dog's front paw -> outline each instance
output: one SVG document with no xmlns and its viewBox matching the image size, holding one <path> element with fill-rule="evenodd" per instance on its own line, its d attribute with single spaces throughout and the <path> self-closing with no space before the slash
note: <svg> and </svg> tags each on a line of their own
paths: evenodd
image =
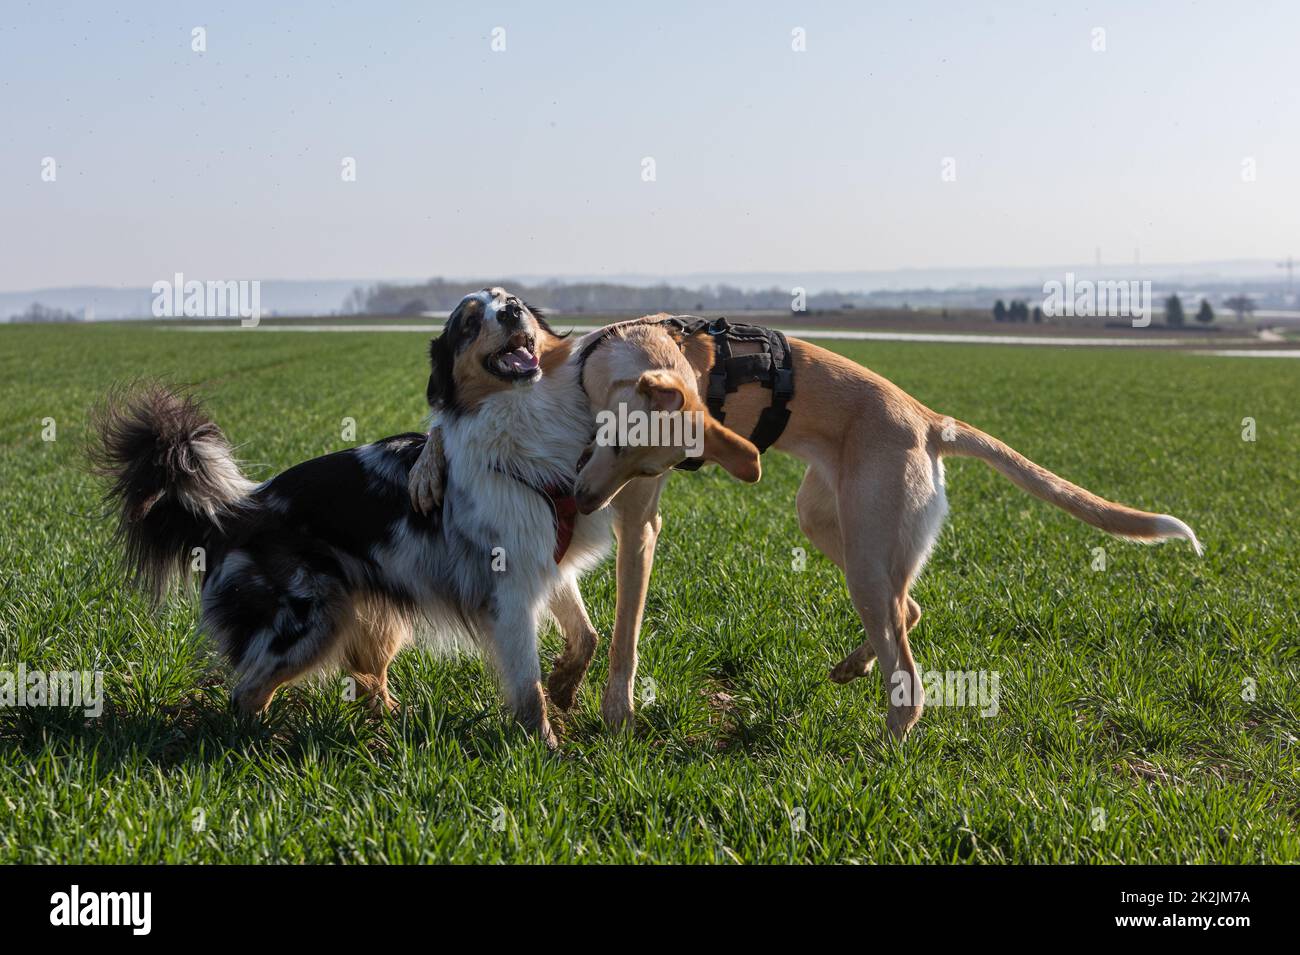
<svg viewBox="0 0 1300 955">
<path fill-rule="evenodd" d="M 561 710 L 568 711 L 574 706 L 584 671 L 576 668 L 568 668 L 564 659 L 556 660 L 547 683 L 547 693 L 552 704 Z"/>
<path fill-rule="evenodd" d="M 435 430 L 430 435 L 419 457 L 408 474 L 408 488 L 413 508 L 421 513 L 429 514 L 440 504 L 443 494 L 443 474 L 444 462 L 441 443 Z"/>
<path fill-rule="evenodd" d="M 548 720 L 540 726 L 537 736 L 545 746 L 547 750 L 554 752 L 558 750 L 559 746 L 558 739 L 551 726 Z"/>
<path fill-rule="evenodd" d="M 602 700 L 601 713 L 603 721 L 610 730 L 618 732 L 631 729 L 634 720 L 634 706 L 630 691 L 625 692 L 608 686 Z"/>
</svg>

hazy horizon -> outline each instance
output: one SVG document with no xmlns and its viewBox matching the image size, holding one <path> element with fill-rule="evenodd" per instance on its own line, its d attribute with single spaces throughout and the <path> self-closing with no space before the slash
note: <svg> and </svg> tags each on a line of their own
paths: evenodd
<svg viewBox="0 0 1300 955">
<path fill-rule="evenodd" d="M 1279 2 L 1241 8 L 1155 3 L 1137 11 L 1110 1 L 1079 11 L 1016 2 L 992 15 L 950 2 L 859 10 L 849 3 L 546 9 L 496 3 L 438 12 L 411 3 L 366 10 L 266 10 L 253 3 L 103 5 L 77 2 L 52 10 L 27 6 L 0 27 L 0 62 L 8 141 L 0 156 L 7 255 L 0 260 L 0 290 L 146 286 L 179 272 L 205 278 L 315 281 L 482 275 L 609 277 L 1023 269 L 1100 260 L 1107 265 L 1281 260 L 1300 251 L 1293 234 L 1300 205 L 1300 79 L 1293 67 L 1300 11 Z M 192 50 L 194 27 L 204 28 L 205 52 Z M 356 181 L 343 180 L 344 159 L 355 159 Z M 794 29 L 804 30 L 806 50 L 792 50 Z M 645 157 L 654 158 L 654 181 L 644 181 Z"/>
<path fill-rule="evenodd" d="M 627 272 L 554 274 L 478 272 L 460 275 L 386 276 L 337 276 L 326 278 L 304 278 L 289 276 L 270 276 L 259 279 L 263 284 L 339 285 L 354 288 L 381 283 L 398 285 L 417 284 L 433 279 L 465 282 L 468 290 L 476 282 L 502 280 L 546 284 L 605 283 L 638 287 L 667 284 L 691 289 L 730 283 L 746 289 L 766 289 L 798 279 L 811 291 L 869 292 L 879 289 L 926 289 L 941 290 L 965 287 L 998 286 L 1008 283 L 1033 284 L 1044 279 L 1059 279 L 1065 270 L 1102 279 L 1121 272 L 1134 277 L 1181 277 L 1202 281 L 1286 283 L 1281 263 L 1263 258 L 1200 262 L 1084 263 L 1050 263 L 1039 265 L 1014 265 L 912 267 L 878 270 L 776 270 L 741 272 L 707 271 L 661 274 Z M 94 289 L 124 290 L 146 288 L 153 283 L 77 283 L 37 288 L 0 289 L 0 296 L 30 295 L 43 292 Z M 184 272 L 186 280 L 207 280 L 210 275 Z M 171 282 L 173 274 L 160 279 Z"/>
</svg>

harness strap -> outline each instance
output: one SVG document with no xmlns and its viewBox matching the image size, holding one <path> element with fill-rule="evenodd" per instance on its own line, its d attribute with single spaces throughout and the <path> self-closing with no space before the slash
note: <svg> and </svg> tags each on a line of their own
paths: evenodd
<svg viewBox="0 0 1300 955">
<path fill-rule="evenodd" d="M 714 342 L 714 361 L 708 376 L 707 404 L 711 415 L 720 423 L 725 419 L 724 407 L 726 396 L 746 384 L 757 383 L 773 392 L 771 404 L 762 411 L 749 439 L 762 454 L 782 435 L 790 417 L 788 403 L 794 395 L 792 352 L 785 335 L 779 331 L 758 326 L 729 323 L 724 317 L 702 325 Z M 733 355 L 732 340 L 759 344 L 764 350 L 753 354 Z M 678 470 L 697 470 L 703 463 L 699 457 L 678 463 Z M 703 319 L 690 324 L 681 323 L 695 333 Z"/>
<path fill-rule="evenodd" d="M 551 510 L 556 532 L 556 543 L 553 553 L 555 564 L 560 564 L 571 544 L 575 529 L 578 510 L 572 488 L 556 483 L 541 487 L 525 479 L 518 474 L 500 465 L 494 465 L 492 469 L 509 477 L 538 494 L 546 501 Z"/>
<path fill-rule="evenodd" d="M 669 316 L 652 323 L 637 319 L 609 326 L 585 344 L 578 356 L 580 386 L 587 359 L 599 345 L 622 328 L 638 324 L 654 324 L 672 326 L 683 338 L 707 331 L 714 344 L 714 360 L 709 372 L 705 398 L 710 415 L 720 423 L 725 422 L 725 402 L 727 395 L 750 383 L 757 383 L 773 392 L 771 404 L 762 411 L 749 439 L 762 454 L 779 439 L 789 421 L 790 412 L 787 406 L 794 394 L 793 358 L 787 337 L 780 331 L 747 324 L 732 324 L 724 317 L 711 320 L 689 316 Z M 734 355 L 732 341 L 758 344 L 763 350 L 754 354 Z M 703 458 L 688 458 L 674 466 L 677 470 L 697 471 L 703 464 Z"/>
<path fill-rule="evenodd" d="M 736 390 L 738 386 L 732 384 L 731 377 L 730 362 L 735 360 L 731 354 L 730 342 L 727 334 L 729 327 L 725 318 L 721 318 L 707 326 L 707 330 L 714 342 L 714 362 L 710 370 L 707 394 L 707 404 L 710 414 L 721 424 L 725 418 L 724 406 L 727 393 Z"/>
<path fill-rule="evenodd" d="M 663 320 L 662 324 L 673 324 L 685 338 L 705 330 L 712 337 L 714 344 L 714 362 L 709 372 L 706 401 L 710 415 L 720 423 L 725 419 L 724 405 L 728 390 L 728 379 L 727 360 L 731 358 L 730 347 L 726 334 L 729 325 L 724 317 L 716 320 L 698 319 L 687 320 L 678 316 Z M 676 470 L 697 471 L 705 464 L 702 456 L 689 457 L 673 466 Z"/>
<path fill-rule="evenodd" d="M 786 404 L 793 396 L 793 368 L 792 353 L 784 334 L 775 330 L 768 330 L 771 353 L 770 383 L 764 382 L 765 387 L 770 387 L 773 392 L 772 403 L 762 411 L 750 438 L 760 453 L 764 453 L 781 435 L 789 420 L 791 412 Z"/>
</svg>

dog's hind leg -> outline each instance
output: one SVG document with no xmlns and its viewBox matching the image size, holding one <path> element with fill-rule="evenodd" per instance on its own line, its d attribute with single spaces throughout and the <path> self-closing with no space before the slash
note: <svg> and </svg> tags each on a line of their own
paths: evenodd
<svg viewBox="0 0 1300 955">
<path fill-rule="evenodd" d="M 846 579 L 868 639 L 832 670 L 831 679 L 843 683 L 866 674 L 872 656 L 878 657 L 889 700 L 888 728 L 894 737 L 901 740 L 919 719 L 924 705 L 924 690 L 907 638 L 909 628 L 920 618 L 920 609 L 907 593 L 911 582 L 922 566 L 941 525 L 946 508 L 942 486 L 942 471 L 922 448 L 905 451 L 900 458 L 878 452 L 839 489 L 838 502 L 845 547 Z"/>
<path fill-rule="evenodd" d="M 579 688 L 597 648 L 599 637 L 588 616 L 576 579 L 566 576 L 552 594 L 549 607 L 565 640 L 565 649 L 554 661 L 547 683 L 547 689 L 551 702 L 560 709 L 567 710 L 573 706 Z"/>
<path fill-rule="evenodd" d="M 843 545 L 834 488 L 827 481 L 815 466 L 810 465 L 796 495 L 796 506 L 800 529 L 819 550 L 843 571 L 844 567 Z"/>
<path fill-rule="evenodd" d="M 340 581 L 327 575 L 313 575 L 299 567 L 277 576 L 244 553 L 230 556 L 214 574 L 203 595 L 203 626 L 214 636 L 234 668 L 233 703 L 242 714 L 250 716 L 264 712 L 278 688 L 317 669 L 331 659 L 353 610 Z"/>
<path fill-rule="evenodd" d="M 879 660 L 889 702 L 887 726 L 896 739 L 902 739 L 920 717 L 924 702 L 924 691 L 906 637 L 906 607 L 895 594 L 895 587 L 882 563 L 869 558 L 860 562 L 851 557 L 847 578 L 851 595 L 866 632 L 868 639 L 835 667 L 830 674 L 833 681 L 843 683 L 865 675 L 873 657 Z"/>
<path fill-rule="evenodd" d="M 836 683 L 846 683 L 865 676 L 870 672 L 876 660 L 876 651 L 869 641 L 862 644 L 839 662 L 831 671 L 830 678 Z M 918 604 L 909 596 L 905 596 L 905 610 L 901 617 L 902 623 L 899 630 L 901 644 L 906 639 L 921 617 L 921 611 Z"/>
<path fill-rule="evenodd" d="M 388 667 L 403 646 L 411 641 L 411 623 L 384 601 L 362 598 L 355 603 L 352 616 L 343 630 L 341 641 L 344 662 L 356 684 L 358 699 L 364 702 L 373 715 L 382 716 L 394 712 L 398 705 L 388 690 Z"/>
<path fill-rule="evenodd" d="M 845 570 L 844 545 L 839 519 L 835 491 L 816 467 L 809 467 L 797 493 L 796 506 L 801 530 L 817 548 L 843 571 Z M 875 663 L 876 655 L 869 642 L 865 642 L 840 662 L 831 672 L 831 680 L 842 683 L 867 675 Z"/>
<path fill-rule="evenodd" d="M 239 713 L 247 717 L 259 715 L 266 711 L 275 692 L 282 686 L 292 682 L 318 668 L 328 655 L 328 648 L 334 644 L 337 628 L 332 625 L 321 637 L 310 640 L 318 648 L 313 652 L 281 653 L 271 648 L 282 635 L 276 631 L 270 630 L 257 634 L 252 641 L 251 650 L 239 664 L 231 699 Z"/>
</svg>

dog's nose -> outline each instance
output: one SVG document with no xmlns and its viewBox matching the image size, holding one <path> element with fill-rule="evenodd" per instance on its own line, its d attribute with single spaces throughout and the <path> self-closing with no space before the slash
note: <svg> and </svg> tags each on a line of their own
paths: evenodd
<svg viewBox="0 0 1300 955">
<path fill-rule="evenodd" d="M 522 310 L 520 306 L 517 302 L 507 302 L 497 311 L 497 318 L 502 327 L 508 330 L 518 329 L 522 321 Z"/>
</svg>

